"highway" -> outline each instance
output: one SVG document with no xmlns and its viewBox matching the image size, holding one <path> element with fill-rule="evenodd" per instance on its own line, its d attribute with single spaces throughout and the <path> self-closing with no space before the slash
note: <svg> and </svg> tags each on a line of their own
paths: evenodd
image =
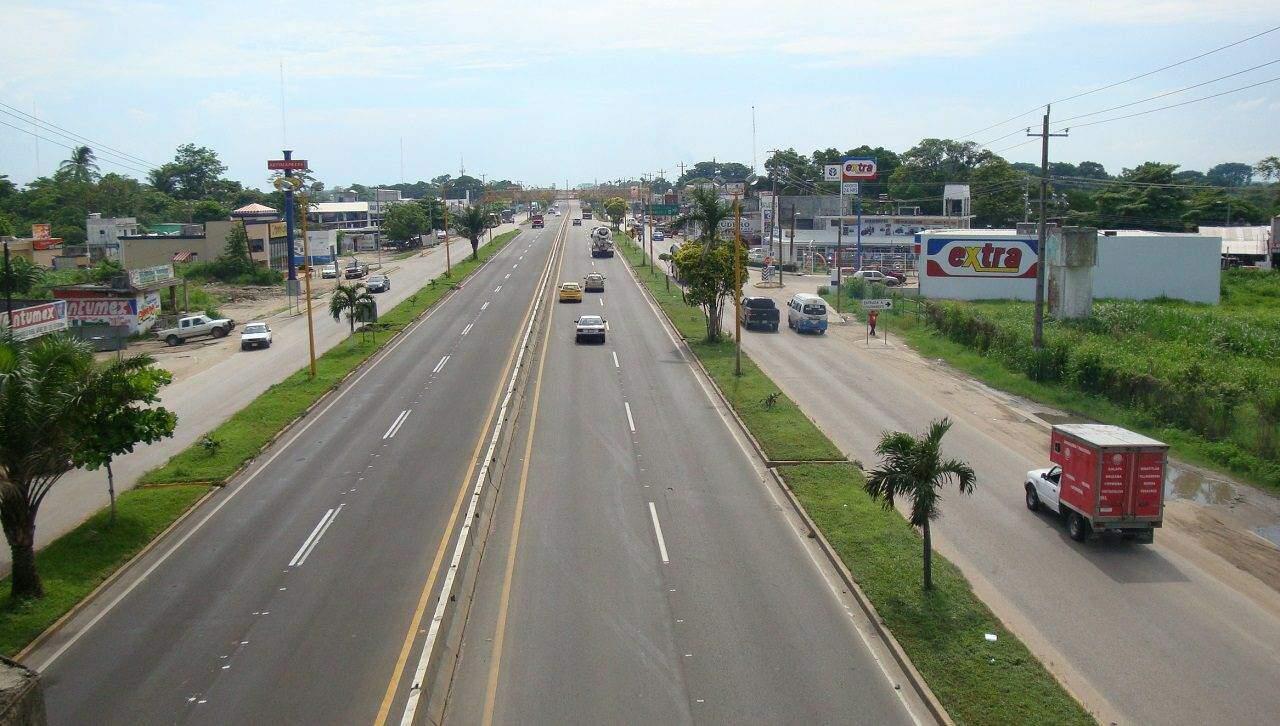
<svg viewBox="0 0 1280 726">
<path fill-rule="evenodd" d="M 402 654 L 419 638 L 411 626 L 427 592 L 439 587 L 439 555 L 451 545 L 470 472 L 486 437 L 539 281 L 550 255 L 555 229 L 523 233 L 312 416 L 259 460 L 259 464 L 214 497 L 26 661 L 44 673 L 50 723 L 362 723 L 404 701 Z"/>
<path fill-rule="evenodd" d="M 956 424 L 943 442 L 946 453 L 969 461 L 979 476 L 972 497 L 944 491 L 943 516 L 933 527 L 935 545 L 963 570 L 985 602 L 1067 684 L 1102 723 L 1222 724 L 1274 724 L 1280 701 L 1280 550 L 1251 532 L 1231 529 L 1224 520 L 1228 509 L 1265 496 L 1255 494 L 1216 508 L 1178 500 L 1167 505 L 1166 527 L 1156 532 L 1154 545 L 1144 546 L 1106 540 L 1075 544 L 1055 518 L 1025 509 L 1022 486 L 1027 470 L 1047 465 L 1048 432 L 1033 420 L 1054 418 L 1041 407 L 994 391 L 906 347 L 890 329 L 891 346 L 876 338 L 866 346 L 862 324 L 833 325 L 825 336 L 799 335 L 786 328 L 785 321 L 779 334 L 743 331 L 743 348 L 849 457 L 876 466 L 875 446 L 883 430 L 921 431 L 932 419 L 949 415 Z M 796 291 L 805 291 L 806 280 L 789 278 L 790 290 L 764 290 L 748 285 L 749 294 L 769 294 L 780 302 Z"/>
<path fill-rule="evenodd" d="M 623 257 L 593 260 L 588 254 L 589 221 L 572 229 L 555 280 L 579 281 L 591 270 L 607 275 L 605 293 L 587 293 L 582 303 L 552 306 L 546 347 L 532 373 L 532 404 L 517 423 L 514 449 L 522 464 L 507 469 L 494 526 L 477 577 L 476 602 L 462 638 L 461 656 L 444 715 L 446 723 L 912 723 L 913 714 L 926 714 L 878 642 L 869 644 L 868 625 L 828 570 L 740 436 L 736 434 L 625 267 Z M 574 344 L 573 320 L 581 314 L 601 314 L 610 324 L 605 344 Z"/>
</svg>

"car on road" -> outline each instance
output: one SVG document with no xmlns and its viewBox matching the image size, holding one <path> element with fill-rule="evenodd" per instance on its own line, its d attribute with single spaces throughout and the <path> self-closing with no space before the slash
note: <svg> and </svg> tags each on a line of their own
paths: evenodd
<svg viewBox="0 0 1280 726">
<path fill-rule="evenodd" d="M 870 283 L 880 283 L 890 287 L 899 285 L 903 282 L 894 277 L 890 276 L 879 270 L 861 269 L 849 275 L 849 279 L 860 279 Z"/>
<path fill-rule="evenodd" d="M 594 272 L 584 276 L 583 287 L 584 292 L 604 292 L 605 286 L 605 277 L 603 274 Z"/>
<path fill-rule="evenodd" d="M 652 235 L 652 240 L 656 242 L 665 240 L 665 234 L 660 230 L 655 230 Z"/>
<path fill-rule="evenodd" d="M 826 302 L 817 295 L 806 293 L 796 293 L 788 302 L 788 327 L 798 332 L 816 332 L 823 335 L 828 327 Z"/>
<path fill-rule="evenodd" d="M 587 220 L 591 220 L 593 218 L 592 216 L 592 212 L 583 212 L 582 214 L 582 218 Z"/>
<path fill-rule="evenodd" d="M 763 264 L 766 254 L 766 249 L 762 247 L 750 249 L 747 255 L 747 259 L 749 263 Z"/>
<path fill-rule="evenodd" d="M 390 291 L 391 287 L 391 282 L 389 276 L 382 274 L 370 275 L 366 282 L 366 289 L 371 293 L 377 293 Z"/>
<path fill-rule="evenodd" d="M 322 279 L 336 279 L 338 276 L 338 267 L 334 264 L 330 264 L 322 267 L 321 270 Z"/>
<path fill-rule="evenodd" d="M 582 219 L 580 218 L 574 218 L 572 221 L 572 226 L 582 226 Z"/>
<path fill-rule="evenodd" d="M 762 296 L 747 296 L 742 299 L 740 310 L 741 324 L 745 329 L 759 328 L 777 332 L 779 328 L 780 313 L 775 303 L 771 298 Z"/>
<path fill-rule="evenodd" d="M 246 324 L 242 331 L 241 338 L 241 350 L 248 350 L 252 348 L 270 348 L 272 341 L 272 332 L 268 324 L 264 322 L 252 322 Z"/>
<path fill-rule="evenodd" d="M 169 346 L 177 346 L 189 339 L 205 336 L 216 338 L 225 337 L 235 327 L 234 320 L 222 318 L 212 318 L 205 314 L 184 317 L 179 319 L 178 324 L 174 327 L 160 330 L 155 333 L 158 339 L 165 340 Z"/>
<path fill-rule="evenodd" d="M 600 316 L 592 315 L 585 315 L 575 320 L 575 342 L 584 342 L 584 340 L 598 339 L 600 343 L 605 343 L 607 330 L 605 319 Z"/>
<path fill-rule="evenodd" d="M 575 282 L 564 282 L 559 285 L 558 298 L 559 302 L 583 302 L 583 291 L 581 286 Z"/>
<path fill-rule="evenodd" d="M 440 240 L 444 240 L 447 236 L 447 232 L 444 230 L 437 230 L 435 234 L 436 238 Z"/>
<path fill-rule="evenodd" d="M 358 263 L 347 267 L 344 271 L 344 279 L 356 279 L 365 277 L 368 273 L 368 267 L 366 264 Z"/>
</svg>

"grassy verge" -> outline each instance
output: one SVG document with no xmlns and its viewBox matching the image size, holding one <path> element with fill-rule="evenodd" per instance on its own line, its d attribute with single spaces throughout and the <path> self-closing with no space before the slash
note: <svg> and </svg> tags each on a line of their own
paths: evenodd
<svg viewBox="0 0 1280 726">
<path fill-rule="evenodd" d="M 680 288 L 673 282 L 669 285 L 665 275 L 658 268 L 650 272 L 638 247 L 623 235 L 617 235 L 619 248 L 657 299 L 663 310 L 672 321 L 729 400 L 738 415 L 743 418 L 771 460 L 780 461 L 836 460 L 845 458 L 797 405 L 784 395 L 780 395 L 772 407 L 765 407 L 764 398 L 780 391 L 746 355 L 742 356 L 742 376 L 734 376 L 734 344 L 730 341 L 705 343 L 705 317 L 699 309 L 685 304 Z"/>
<path fill-rule="evenodd" d="M 144 475 L 142 484 L 193 482 L 222 483 L 262 450 L 284 428 L 323 395 L 337 386 L 345 376 L 379 350 L 400 330 L 445 296 L 451 288 L 450 283 L 433 281 L 390 310 L 380 314 L 375 331 L 356 335 L 334 347 L 317 359 L 317 376 L 311 380 L 305 367 L 270 388 L 210 433 L 208 438 L 218 443 L 212 449 L 197 442 L 171 458 L 166 464 Z M 498 251 L 518 233 L 514 231 L 495 237 L 493 242 L 480 248 L 478 260 L 466 259 L 453 266 L 453 281 L 462 280 Z"/>
<path fill-rule="evenodd" d="M 842 560 L 952 719 L 961 724 L 1090 724 L 1094 720 L 972 592 L 961 571 L 935 552 L 933 593 L 922 594 L 922 539 L 895 510 L 886 510 L 864 492 L 862 471 L 853 463 L 807 463 L 779 468 L 786 481 Z M 733 377 L 733 345 L 700 343 L 705 331 L 702 312 L 685 305 L 676 287 L 668 293 L 664 277 L 651 275 L 646 269 L 637 273 L 675 324 L 772 459 L 843 458 L 833 443 L 789 400 L 783 399 L 774 409 L 765 409 L 758 399 L 777 388 L 744 354 L 742 378 Z M 632 266 L 643 265 L 643 253 L 624 237 L 617 244 Z M 895 323 L 906 325 L 912 316 L 895 314 Z M 986 641 L 987 632 L 998 636 L 995 642 Z"/>
<path fill-rule="evenodd" d="M 47 594 L 42 600 L 17 602 L 7 599 L 0 608 L 0 651 L 9 656 L 14 655 L 78 603 L 90 592 L 151 541 L 209 490 L 202 485 L 180 485 L 165 487 L 144 487 L 125 492 L 118 498 L 117 523 L 108 527 L 108 509 L 103 509 L 70 532 L 54 541 L 36 554 L 37 565 Z M 11 584 L 7 576 L 0 583 L 6 595 Z"/>
<path fill-rule="evenodd" d="M 863 492 L 863 473 L 852 464 L 807 464 L 783 468 L 783 476 L 872 602 L 885 623 L 955 721 L 962 724 L 1031 723 L 1090 724 L 1093 720 L 971 591 L 963 575 L 952 563 L 934 555 L 934 590 L 922 596 L 921 539 L 896 511 L 884 509 Z M 995 642 L 986 641 L 987 632 L 998 636 Z"/>
</svg>

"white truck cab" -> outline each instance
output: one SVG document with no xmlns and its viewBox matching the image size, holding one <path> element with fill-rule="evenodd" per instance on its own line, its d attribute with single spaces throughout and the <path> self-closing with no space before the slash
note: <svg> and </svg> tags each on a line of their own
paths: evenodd
<svg viewBox="0 0 1280 726">
<path fill-rule="evenodd" d="M 1051 467 L 1032 470 L 1027 473 L 1026 491 L 1027 505 L 1033 510 L 1041 506 L 1053 513 L 1060 513 L 1060 492 L 1061 467 L 1056 465 Z"/>
</svg>

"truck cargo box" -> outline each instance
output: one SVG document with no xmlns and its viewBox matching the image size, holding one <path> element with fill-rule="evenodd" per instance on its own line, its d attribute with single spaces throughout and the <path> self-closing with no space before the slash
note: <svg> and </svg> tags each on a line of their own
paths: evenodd
<svg viewBox="0 0 1280 726">
<path fill-rule="evenodd" d="M 1089 519 L 1094 528 L 1158 527 L 1162 524 L 1164 485 L 1168 446 L 1161 442 L 1116 426 L 1099 424 L 1064 424 L 1054 426 L 1051 434 L 1050 459 L 1062 469 L 1060 498 L 1063 503 Z"/>
</svg>

